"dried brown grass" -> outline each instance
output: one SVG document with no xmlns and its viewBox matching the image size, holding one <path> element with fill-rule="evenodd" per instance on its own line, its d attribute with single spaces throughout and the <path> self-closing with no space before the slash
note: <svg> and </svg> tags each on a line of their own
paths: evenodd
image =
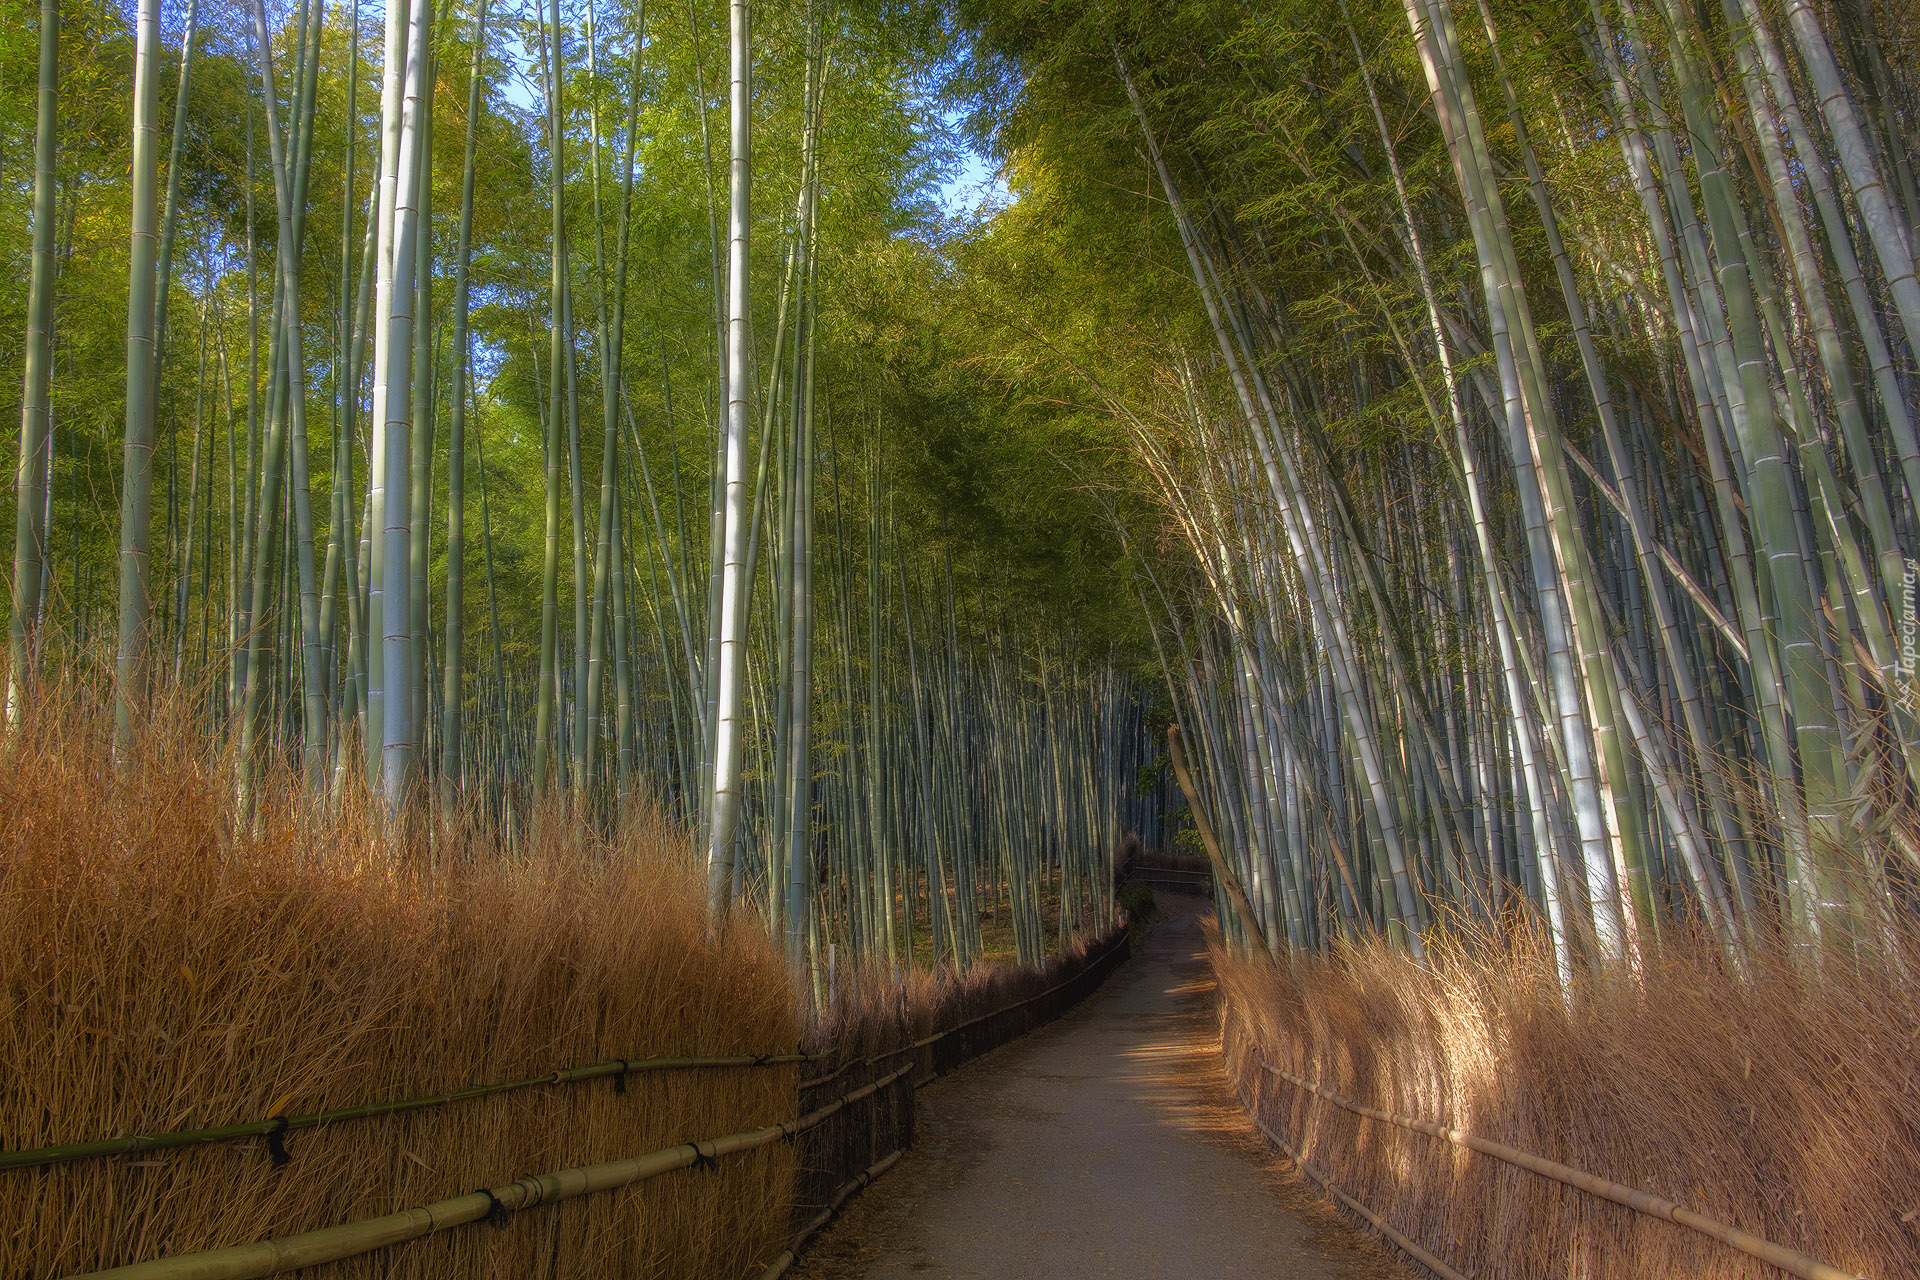
<svg viewBox="0 0 1920 1280">
<path fill-rule="evenodd" d="M 861 966 L 838 986 L 833 1003 L 817 1015 L 808 1032 L 809 1043 L 817 1052 L 832 1047 L 839 1061 L 885 1052 L 1023 1002 L 1078 975 L 1103 954 L 1125 924 L 1113 920 L 1100 929 L 1072 935 L 1064 948 L 1036 966 L 984 962 L 961 972 L 948 967 L 911 969 L 895 975 L 884 966 Z M 930 1069 L 946 1070 L 945 1059 L 930 1059 Z M 1044 1021 L 1058 1013 L 1056 1008 L 1038 1019 Z"/>
<path fill-rule="evenodd" d="M 283 779 L 255 835 L 231 824 L 232 773 L 176 706 L 162 711 L 122 770 L 112 767 L 100 701 L 71 682 L 49 690 L 0 757 L 0 1144 L 13 1148 L 214 1125 L 368 1101 L 417 1096 L 612 1058 L 791 1051 L 801 1035 L 783 963 L 755 927 L 730 928 L 718 953 L 705 941 L 699 879 L 684 838 L 657 814 L 640 813 L 611 839 L 549 810 L 511 859 L 472 829 L 381 845 L 362 816 L 303 807 Z M 259 1140 L 0 1174 L 0 1275 L 45 1277 L 242 1242 L 395 1211 L 535 1172 L 614 1158 L 786 1119 L 794 1113 L 797 1067 L 633 1074 L 620 1094 L 610 1081 L 523 1090 L 397 1117 L 340 1123 L 290 1137 L 291 1164 L 276 1170 Z M 779 1249 L 791 1192 L 793 1156 L 778 1144 L 624 1190 L 521 1213 L 501 1229 L 467 1228 L 322 1270 L 332 1276 L 738 1276 Z"/>
<path fill-rule="evenodd" d="M 1215 944 L 1227 1067 L 1244 1100 L 1339 1186 L 1457 1269 L 1482 1278 L 1568 1276 L 1605 1280 L 1674 1276 L 1743 1280 L 1781 1274 L 1707 1237 L 1424 1135 L 1351 1114 L 1259 1069 L 1255 1055 L 1360 1104 L 1440 1123 L 1666 1197 L 1704 1214 L 1862 1275 L 1888 1279 L 1920 1274 L 1920 989 L 1902 975 L 1920 971 L 1920 938 L 1909 934 L 1891 966 L 1809 968 L 1790 954 L 1759 955 L 1743 978 L 1701 938 L 1668 938 L 1639 980 L 1587 979 L 1563 1000 L 1548 955 L 1537 945 L 1502 954 L 1443 946 L 1424 969 L 1385 945 L 1365 945 L 1286 969 L 1226 957 Z"/>
</svg>

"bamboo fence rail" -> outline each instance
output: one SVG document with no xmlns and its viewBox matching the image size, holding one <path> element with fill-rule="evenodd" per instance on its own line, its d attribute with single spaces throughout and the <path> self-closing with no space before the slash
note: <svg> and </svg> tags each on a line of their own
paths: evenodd
<svg viewBox="0 0 1920 1280">
<path fill-rule="evenodd" d="M 113 1156 L 139 1154 L 264 1137 L 275 1143 L 277 1160 L 285 1158 L 276 1147 L 282 1135 L 334 1123 L 385 1116 L 486 1097 L 541 1085 L 564 1085 L 613 1078 L 620 1089 L 626 1075 L 665 1070 L 752 1068 L 828 1060 L 832 1053 L 791 1052 L 756 1055 L 654 1057 L 646 1059 L 618 1059 L 558 1069 L 535 1076 L 463 1088 L 432 1095 L 370 1103 L 192 1130 L 126 1136 L 0 1152 L 0 1171 L 38 1167 Z M 1036 994 L 869 1058 L 849 1061 L 828 1075 L 801 1083 L 801 1089 L 817 1088 L 856 1066 L 873 1064 L 930 1047 L 948 1036 L 1030 1005 L 1084 979 L 1089 972 L 1120 955 L 1126 942 L 1124 934 L 1084 969 Z M 936 1070 L 915 1082 L 923 1084 L 941 1073 Z"/>
<path fill-rule="evenodd" d="M 1340 1202 L 1371 1224 L 1400 1249 L 1445 1280 L 1470 1280 L 1465 1274 L 1452 1268 L 1332 1182 L 1329 1176 L 1309 1163 L 1302 1154 L 1266 1123 L 1252 1107 L 1247 1106 L 1249 1113 L 1259 1130 L 1291 1158 L 1299 1168 L 1315 1180 Z M 1244 1107 L 1248 1103 L 1243 1094 L 1240 1098 Z"/>
<path fill-rule="evenodd" d="M 1490 1139 L 1481 1138 L 1428 1121 L 1365 1106 L 1271 1064 L 1256 1054 L 1254 1059 L 1265 1072 L 1354 1114 L 1429 1136 L 1478 1152 L 1638 1212 L 1695 1230 L 1803 1280 L 1864 1280 L 1859 1276 L 1688 1209 L 1672 1201 Z M 1257 1107 L 1242 1093 L 1242 1102 L 1264 1133 L 1350 1207 L 1376 1225 L 1398 1245 L 1443 1276 L 1458 1275 L 1406 1239 L 1307 1165 L 1260 1117 Z"/>
<path fill-rule="evenodd" d="M 852 1104 L 907 1076 L 911 1063 L 878 1080 L 857 1087 L 803 1117 L 777 1124 L 661 1149 L 626 1159 L 548 1172 L 384 1216 L 255 1243 L 139 1263 L 88 1275 L 119 1280 L 245 1280 L 335 1261 L 536 1206 L 623 1187 L 677 1170 L 795 1137 Z"/>
<path fill-rule="evenodd" d="M 1120 960 L 1130 957 L 1130 935 L 1122 929 L 1083 967 L 1070 976 L 1034 994 L 919 1038 L 909 1043 L 864 1059 L 851 1060 L 830 1073 L 800 1083 L 801 1091 L 823 1086 L 856 1066 L 869 1066 L 906 1054 L 929 1048 L 949 1037 L 991 1020 L 1004 1018 L 1078 983 L 1097 971 L 1102 979 Z M 1015 1032 L 991 1043 L 971 1047 L 959 1061 L 968 1060 L 1023 1032 Z M 949 1070 L 958 1062 L 942 1066 L 930 1064 L 926 1075 L 916 1078 L 915 1085 L 923 1085 Z M 801 1055 L 810 1061 L 828 1058 L 830 1054 Z M 1050 1019 L 1043 1017 L 1027 1028 Z"/>
<path fill-rule="evenodd" d="M 824 1208 L 796 1233 L 789 1244 L 762 1275 L 762 1280 L 776 1280 L 791 1267 L 810 1238 L 827 1224 L 853 1194 L 863 1189 L 889 1170 L 905 1153 L 905 1148 L 899 1148 L 883 1157 L 840 1186 Z"/>
<path fill-rule="evenodd" d="M 851 1106 L 900 1084 L 898 1146 L 836 1186 L 819 1210 L 800 1226 L 766 1275 L 778 1276 L 797 1259 L 807 1240 L 831 1219 L 850 1196 L 891 1168 L 911 1142 L 912 1091 L 954 1067 L 1053 1018 L 1099 984 L 1131 951 L 1125 929 L 1089 954 L 1071 975 L 1035 993 L 887 1051 L 849 1061 L 833 1072 L 799 1084 L 800 1092 L 817 1089 L 856 1067 L 875 1067 L 909 1053 L 913 1059 L 788 1121 L 669 1147 L 614 1161 L 554 1170 L 398 1212 L 271 1239 L 86 1273 L 80 1280 L 246 1280 L 329 1263 L 542 1205 L 615 1189 L 813 1132 Z M 546 1084 L 574 1084 L 644 1071 L 701 1068 L 746 1069 L 827 1059 L 832 1053 L 797 1053 L 614 1060 L 440 1094 L 199 1130 L 135 1136 L 0 1153 L 0 1169 L 16 1169 L 259 1137 L 270 1138 L 277 1164 L 286 1160 L 278 1138 L 296 1129 L 441 1105 Z M 851 1135 L 876 1137 L 871 1116 Z M 1066 992 L 1058 1008 L 1027 1011 Z M 949 1054 L 934 1051 L 951 1038 L 956 1048 Z"/>
<path fill-rule="evenodd" d="M 0 1153 L 0 1170 L 40 1167 L 81 1160 L 151 1152 L 265 1137 L 275 1144 L 275 1161 L 286 1159 L 278 1140 L 288 1133 L 333 1123 L 383 1116 L 486 1097 L 540 1085 L 561 1085 L 613 1078 L 622 1090 L 625 1076 L 650 1071 L 713 1068 L 748 1068 L 814 1061 L 823 1055 L 796 1052 L 760 1055 L 661 1057 L 645 1059 L 617 1059 L 555 1070 L 537 1076 L 458 1089 L 434 1095 L 372 1103 L 200 1129 L 103 1139 Z"/>
</svg>

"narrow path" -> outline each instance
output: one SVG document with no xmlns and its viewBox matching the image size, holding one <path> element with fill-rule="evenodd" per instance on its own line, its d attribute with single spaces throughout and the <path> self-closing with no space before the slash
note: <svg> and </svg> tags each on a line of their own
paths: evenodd
<svg viewBox="0 0 1920 1280">
<path fill-rule="evenodd" d="M 919 1142 L 890 1175 L 867 1191 L 812 1245 L 798 1275 L 808 1280 L 1069 1277 L 1277 1277 L 1283 1280 L 1401 1280 L 1408 1275 L 1385 1245 L 1365 1236 L 1330 1209 L 1253 1128 L 1232 1096 L 1221 1067 L 1196 899 L 1163 893 L 1164 918 L 1102 989 L 1065 1017 L 929 1086 L 919 1094 Z"/>
</svg>

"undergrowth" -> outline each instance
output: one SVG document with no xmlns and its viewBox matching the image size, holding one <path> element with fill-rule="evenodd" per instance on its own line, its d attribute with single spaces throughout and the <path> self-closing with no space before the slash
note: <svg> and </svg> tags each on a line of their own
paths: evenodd
<svg viewBox="0 0 1920 1280">
<path fill-rule="evenodd" d="M 117 765 L 102 681 L 84 673 L 51 678 L 0 747 L 0 1146 L 12 1150 L 195 1129 L 448 1092 L 618 1058 L 823 1053 L 823 1062 L 681 1070 L 549 1086 L 297 1131 L 284 1138 L 285 1163 L 263 1138 L 0 1172 L 0 1275 L 50 1277 L 216 1248 L 379 1216 L 539 1172 L 608 1160 L 781 1121 L 909 1062 L 917 1079 L 1053 1016 L 1081 992 L 1063 985 L 1096 961 L 1084 936 L 1040 968 L 988 963 L 965 973 L 855 966 L 824 1011 L 804 1023 L 780 952 L 744 909 L 713 944 L 706 929 L 703 870 L 684 830 L 635 797 L 612 834 L 551 799 L 510 849 L 484 824 L 416 807 L 381 832 L 359 787 L 331 803 L 269 767 L 257 817 L 236 823 L 234 762 L 197 725 L 205 690 L 166 695 Z M 730 1277 L 758 1272 L 827 1194 L 912 1135 L 911 1088 L 905 1081 L 794 1145 L 780 1143 L 635 1185 L 514 1215 L 498 1229 L 453 1230 L 312 1271 L 328 1277 Z"/>
<path fill-rule="evenodd" d="M 262 790 L 273 801 L 249 830 L 232 822 L 233 771 L 177 704 L 163 706 L 119 768 L 112 763 L 109 720 L 98 698 L 67 684 L 48 691 L 6 743 L 0 775 L 0 1133 L 9 1149 L 209 1126 L 439 1092 L 615 1058 L 792 1052 L 802 1036 L 783 963 L 757 927 L 729 928 L 717 950 L 705 937 L 701 879 L 684 835 L 643 806 L 610 837 L 553 806 L 539 812 L 514 855 L 463 825 L 378 839 L 362 805 L 306 803 L 296 779 L 278 778 Z M 793 1114 L 798 1067 L 635 1073 L 618 1092 L 611 1081 L 530 1089 L 394 1117 L 340 1123 L 290 1135 L 282 1168 L 259 1140 L 0 1173 L 0 1275 L 46 1277 L 239 1243 L 392 1212 L 537 1172 L 616 1158 L 787 1119 Z M 328 1276 L 735 1276 L 765 1262 L 783 1237 L 793 1157 L 780 1145 L 514 1217 L 501 1229 L 462 1229 L 323 1269 Z"/>
<path fill-rule="evenodd" d="M 1227 956 L 1214 941 L 1228 1073 L 1263 1121 L 1341 1188 L 1455 1268 L 1477 1278 L 1571 1276 L 1594 1280 L 1681 1276 L 1712 1280 L 1770 1280 L 1781 1273 L 1698 1232 L 1654 1218 L 1429 1136 L 1351 1114 L 1259 1068 L 1259 1058 L 1363 1105 L 1442 1124 L 1644 1190 L 1851 1272 L 1871 1277 L 1920 1276 L 1920 992 L 1908 978 L 1920 963 L 1920 937 L 1908 935 L 1887 967 L 1830 962 L 1816 969 L 1787 952 L 1756 955 L 1742 977 L 1707 939 L 1669 935 L 1638 975 L 1585 979 L 1563 996 L 1548 951 L 1534 944 L 1494 953 L 1438 946 L 1425 967 L 1382 943 L 1348 947 L 1331 960 L 1297 959 L 1287 968 Z"/>
</svg>

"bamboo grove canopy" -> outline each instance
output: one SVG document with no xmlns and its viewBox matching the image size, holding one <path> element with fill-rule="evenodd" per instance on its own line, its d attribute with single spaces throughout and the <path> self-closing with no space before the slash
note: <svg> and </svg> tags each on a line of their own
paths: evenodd
<svg viewBox="0 0 1920 1280">
<path fill-rule="evenodd" d="M 992 450 L 966 430 L 973 391 L 927 380 L 941 357 L 914 344 L 955 229 L 933 199 L 953 159 L 950 129 L 925 123 L 954 37 L 934 8 L 761 7 L 546 4 L 58 3 L 6 26 L 4 221 L 23 270 L 5 286 L 8 331 L 23 336 L 10 587 L 9 726 L 42 676 L 112 654 L 122 750 L 159 698 L 184 699 L 237 764 L 238 820 L 260 823 L 290 788 L 333 805 L 364 784 L 396 823 L 416 807 L 493 826 L 510 846 L 551 796 L 612 824 L 632 803 L 662 803 L 696 832 L 712 864 L 715 913 L 745 901 L 823 979 L 832 955 L 971 964 L 986 952 L 982 911 L 1023 961 L 1112 916 L 1111 854 L 1126 832 L 1164 828 L 1170 784 L 1152 774 L 1152 691 L 1110 620 L 1128 607 L 1116 535 L 1091 499 L 1070 496 L 1036 519 L 1020 497 L 1045 449 Z"/>
<path fill-rule="evenodd" d="M 1416 951 L 1433 928 L 1502 929 L 1518 910 L 1548 925 L 1563 967 L 1627 957 L 1678 917 L 1710 930 L 1731 956 L 1766 937 L 1844 953 L 1873 952 L 1915 903 L 1917 745 L 1913 589 L 1920 451 L 1914 428 L 1920 289 L 1914 275 L 1913 9 L 1904 4 L 1534 5 L 1414 0 L 1388 7 L 1310 2 L 1249 7 L 978 6 L 977 92 L 1007 110 L 998 143 L 1035 192 L 1016 211 L 1056 247 L 1037 330 L 1070 335 L 1053 354 L 1108 411 L 1162 513 L 1140 591 L 1214 814 L 1276 949 L 1384 928 Z M 1101 221 L 1130 226 L 1133 246 L 1073 234 Z M 1096 336 L 1072 329 L 1089 295 L 1109 309 Z"/>
<path fill-rule="evenodd" d="M 8 720 L 50 664 L 111 652 L 125 740 L 160 689 L 189 690 L 215 741 L 237 752 L 243 818 L 269 783 L 334 801 L 361 778 L 386 804 L 475 809 L 510 835 L 549 792 L 610 822 L 640 793 L 662 798 L 700 835 L 716 910 L 749 901 L 814 968 L 836 941 L 865 956 L 978 958 L 981 906 L 1005 897 L 1020 955 L 1044 951 L 1048 895 L 1062 935 L 1109 908 L 1119 840 L 1208 840 L 1244 896 L 1227 932 L 1275 952 L 1383 932 L 1419 954 L 1436 931 L 1546 930 L 1563 970 L 1630 959 L 1666 928 L 1702 927 L 1732 956 L 1779 938 L 1818 954 L 1873 954 L 1912 911 L 1920 856 L 1920 690 L 1913 673 L 1920 283 L 1914 272 L 1916 14 L 1909 0 L 1811 0 L 1149 3 L 527 0 L 360 5 L 357 0 L 46 0 L 7 26 L 0 66 L 0 221 L 19 267 L 0 283 L 22 407 L 10 565 Z M 1193 815 L 1174 819 L 1164 729 L 1176 721 L 1190 757 Z M 1005 184 L 974 210 L 945 201 L 970 154 Z"/>
</svg>

